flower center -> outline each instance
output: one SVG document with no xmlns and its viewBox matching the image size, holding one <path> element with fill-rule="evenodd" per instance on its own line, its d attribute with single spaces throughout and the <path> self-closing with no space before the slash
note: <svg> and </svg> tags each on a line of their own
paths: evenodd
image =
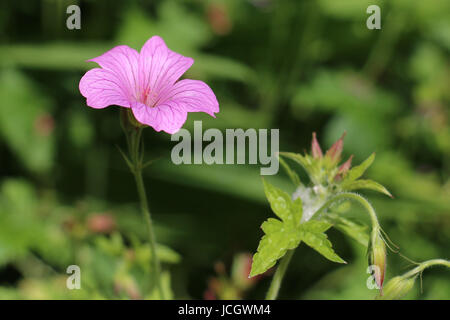
<svg viewBox="0 0 450 320">
<path fill-rule="evenodd" d="M 157 102 L 157 95 L 155 92 L 151 91 L 149 87 L 147 87 L 141 94 L 140 100 L 139 101 L 149 107 L 155 107 Z"/>
</svg>

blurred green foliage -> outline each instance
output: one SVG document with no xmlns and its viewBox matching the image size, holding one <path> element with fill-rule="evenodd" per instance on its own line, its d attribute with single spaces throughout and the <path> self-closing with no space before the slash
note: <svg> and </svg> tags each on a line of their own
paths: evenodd
<svg viewBox="0 0 450 320">
<path fill-rule="evenodd" d="M 382 226 L 405 255 L 419 261 L 439 257 L 450 258 L 450 81 L 449 62 L 450 38 L 450 2 L 443 0 L 412 0 L 378 1 L 382 14 L 382 30 L 366 29 L 366 8 L 372 1 L 351 0 L 289 1 L 261 0 L 72 1 L 60 0 L 24 1 L 1 1 L 0 7 L 0 298 L 49 299 L 158 298 L 152 286 L 150 260 L 133 181 L 115 146 L 126 145 L 119 124 L 118 107 L 98 111 L 88 108 L 77 87 L 83 72 L 96 65 L 85 61 L 120 43 L 138 49 L 151 35 L 162 35 L 170 48 L 196 60 L 186 77 L 207 81 L 216 93 L 221 109 L 216 119 L 203 114 L 190 114 L 185 127 L 192 130 L 194 120 L 203 120 L 203 128 L 280 128 L 280 149 L 296 153 L 310 146 L 311 131 L 317 132 L 323 146 L 329 146 L 346 130 L 345 152 L 359 163 L 375 150 L 378 156 L 367 176 L 385 185 L 396 196 L 394 200 L 367 193 L 379 215 Z M 151 208 L 154 215 L 164 268 L 164 288 L 174 298 L 208 298 L 212 288 L 218 298 L 263 298 L 269 280 L 268 276 L 243 287 L 217 271 L 217 260 L 234 270 L 243 252 L 254 252 L 262 233 L 256 229 L 270 215 L 257 166 L 173 165 L 170 161 L 170 136 L 147 129 L 144 136 L 148 159 L 157 159 L 145 172 Z M 300 247 L 294 255 L 279 298 L 372 299 L 377 293 L 366 288 L 366 259 L 364 247 L 332 230 L 329 234 L 336 252 L 350 264 L 343 266 L 322 260 L 316 252 Z M 437 268 L 425 271 L 422 294 L 418 285 L 407 298 L 430 299 L 450 299 L 450 274 Z M 79 3 L 82 14 L 81 30 L 68 30 L 65 25 L 67 5 Z M 79 264 L 82 275 L 81 290 L 68 290 L 65 285 L 67 265 Z M 409 263 L 392 252 L 388 257 L 387 279 L 406 271 Z M 268 179 L 283 190 L 289 190 L 288 178 L 282 174 Z M 366 223 L 364 216 L 356 205 L 345 214 Z M 223 286 L 211 288 L 212 282 Z"/>
</svg>

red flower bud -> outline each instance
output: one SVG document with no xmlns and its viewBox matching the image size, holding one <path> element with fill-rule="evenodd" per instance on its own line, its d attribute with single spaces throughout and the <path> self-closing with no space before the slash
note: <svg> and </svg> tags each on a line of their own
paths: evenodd
<svg viewBox="0 0 450 320">
<path fill-rule="evenodd" d="M 337 140 L 326 153 L 326 155 L 324 155 L 330 159 L 332 163 L 337 164 L 340 160 L 341 155 L 343 148 L 343 139 L 345 138 L 346 132 L 344 132 L 340 139 Z"/>
<path fill-rule="evenodd" d="M 37 117 L 34 122 L 34 126 L 35 130 L 40 136 L 47 137 L 53 132 L 55 126 L 54 122 L 54 118 L 50 114 L 46 113 Z"/>
<path fill-rule="evenodd" d="M 226 269 L 224 263 L 220 261 L 219 261 L 214 264 L 214 268 L 215 272 L 219 275 L 224 275 L 226 271 Z"/>
<path fill-rule="evenodd" d="M 384 280 L 386 268 L 386 246 L 384 241 L 381 237 L 377 228 L 372 232 L 377 233 L 372 235 L 368 250 L 369 250 L 369 264 L 372 268 L 372 276 L 373 276 L 378 288 L 380 289 L 380 295 L 382 295 L 382 288 Z"/>
<path fill-rule="evenodd" d="M 311 147 L 312 153 L 313 158 L 322 158 L 323 156 L 323 154 L 320 146 L 316 138 L 316 134 L 314 131 L 312 135 L 313 136 L 312 141 Z"/>
<path fill-rule="evenodd" d="M 206 300 L 217 300 L 216 294 L 215 294 L 213 290 L 209 289 L 208 289 L 204 292 L 203 297 L 203 299 Z"/>
<path fill-rule="evenodd" d="M 343 175 L 345 175 L 348 170 L 350 169 L 353 156 L 354 155 L 351 155 L 348 160 L 341 165 L 338 169 L 338 172 L 335 177 L 335 180 L 338 181 L 342 179 Z"/>
<path fill-rule="evenodd" d="M 116 226 L 116 222 L 113 216 L 112 216 L 108 214 L 94 214 L 88 218 L 87 225 L 88 229 L 92 232 L 97 233 L 109 233 L 115 230 Z"/>
<path fill-rule="evenodd" d="M 341 165 L 338 170 L 338 174 L 344 174 L 350 169 L 352 161 L 353 155 L 351 155 L 348 160 Z"/>
<path fill-rule="evenodd" d="M 232 27 L 232 23 L 229 16 L 226 6 L 219 4 L 210 4 L 207 9 L 207 18 L 210 25 L 214 33 L 221 35 L 226 35 L 231 31 Z"/>
</svg>

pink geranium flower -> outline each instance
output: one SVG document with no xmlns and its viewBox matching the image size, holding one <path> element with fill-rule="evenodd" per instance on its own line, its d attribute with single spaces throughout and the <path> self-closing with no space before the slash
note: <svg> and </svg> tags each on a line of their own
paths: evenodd
<svg viewBox="0 0 450 320">
<path fill-rule="evenodd" d="M 139 53 L 135 50 L 125 45 L 117 46 L 98 57 L 90 60 L 99 64 L 101 68 L 96 68 L 88 71 L 82 78 L 79 85 L 80 92 L 87 100 L 87 105 L 93 108 L 99 109 L 114 105 L 131 109 L 137 121 L 145 125 L 151 126 L 157 131 L 164 131 L 170 134 L 177 132 L 186 121 L 188 112 L 204 112 L 214 117 L 214 113 L 219 112 L 219 104 L 213 92 L 208 85 L 201 81 L 186 79 L 178 81 L 181 76 L 192 66 L 194 60 L 171 51 L 160 37 L 154 35 L 144 45 Z"/>
</svg>

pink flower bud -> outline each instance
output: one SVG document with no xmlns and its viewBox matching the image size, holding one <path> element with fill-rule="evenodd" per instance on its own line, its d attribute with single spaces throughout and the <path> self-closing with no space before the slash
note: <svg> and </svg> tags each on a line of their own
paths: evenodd
<svg viewBox="0 0 450 320">
<path fill-rule="evenodd" d="M 216 295 L 212 289 L 209 289 L 205 290 L 205 291 L 203 295 L 203 299 L 206 300 L 217 300 L 217 299 Z"/>
<path fill-rule="evenodd" d="M 311 145 L 312 154 L 313 158 L 322 158 L 323 156 L 323 154 L 320 146 L 316 138 L 316 134 L 317 133 L 313 132 L 312 144 Z"/>
<path fill-rule="evenodd" d="M 46 113 L 39 116 L 35 119 L 34 124 L 35 132 L 41 136 L 46 137 L 48 137 L 53 131 L 55 126 L 54 122 L 54 118 L 50 114 Z"/>
<path fill-rule="evenodd" d="M 142 297 L 138 287 L 135 280 L 130 276 L 119 276 L 114 282 L 114 290 L 116 294 L 117 295 L 121 296 L 125 294 L 130 298 L 134 300 L 138 300 L 142 299 Z"/>
<path fill-rule="evenodd" d="M 87 226 L 90 231 L 94 233 L 109 233 L 115 230 L 116 228 L 116 223 L 114 217 L 108 214 L 95 214 L 91 216 L 90 216 L 87 221 Z"/>
<path fill-rule="evenodd" d="M 229 16 L 228 11 L 226 6 L 219 4 L 210 4 L 207 9 L 207 19 L 214 33 L 221 35 L 226 35 L 231 31 L 232 27 L 232 23 Z"/>
<path fill-rule="evenodd" d="M 329 158 L 333 164 L 337 164 L 340 161 L 341 155 L 343 148 L 343 139 L 345 138 L 346 132 L 344 132 L 340 139 L 337 140 L 326 153 L 326 155 L 325 156 Z"/>
<path fill-rule="evenodd" d="M 335 179 L 337 181 L 342 179 L 343 175 L 345 175 L 350 168 L 351 166 L 352 158 L 353 160 L 353 155 L 351 155 L 348 160 L 341 165 L 338 169 L 338 173 L 336 174 Z"/>
<path fill-rule="evenodd" d="M 380 295 L 384 294 L 382 293 L 382 288 L 384 280 L 386 268 L 386 246 L 384 241 L 381 237 L 378 229 L 373 230 L 377 235 L 372 235 L 368 250 L 369 260 L 369 266 L 372 266 L 373 270 L 372 271 L 372 275 L 377 285 L 380 290 Z"/>
<path fill-rule="evenodd" d="M 353 155 L 351 155 L 348 160 L 341 165 L 338 170 L 339 175 L 340 174 L 344 174 L 350 169 L 352 161 Z"/>
</svg>

